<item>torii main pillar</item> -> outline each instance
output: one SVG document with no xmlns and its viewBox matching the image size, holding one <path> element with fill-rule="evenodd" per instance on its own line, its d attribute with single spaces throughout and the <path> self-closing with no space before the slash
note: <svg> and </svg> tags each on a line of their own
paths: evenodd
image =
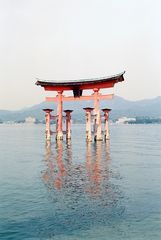
<svg viewBox="0 0 161 240">
<path fill-rule="evenodd" d="M 99 89 L 97 88 L 95 88 L 93 89 L 94 93 L 94 112 L 95 118 L 94 122 L 95 120 L 94 125 L 94 140 L 97 141 L 102 141 L 102 133 L 101 118 L 100 110 L 99 105 Z"/>
<path fill-rule="evenodd" d="M 63 104 L 62 95 L 63 91 L 59 91 L 57 92 L 58 94 L 58 98 L 57 113 L 57 117 L 56 132 L 56 140 L 62 140 L 63 138 L 63 133 L 62 124 L 63 126 L 62 122 L 63 118 L 62 114 L 63 108 Z"/>
</svg>

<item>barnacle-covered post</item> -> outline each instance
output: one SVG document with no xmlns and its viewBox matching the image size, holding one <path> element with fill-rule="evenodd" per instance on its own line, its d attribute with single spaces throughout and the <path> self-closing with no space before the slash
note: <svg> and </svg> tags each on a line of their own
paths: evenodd
<svg viewBox="0 0 161 240">
<path fill-rule="evenodd" d="M 110 137 L 109 134 L 109 112 L 112 110 L 110 109 L 106 108 L 101 110 L 104 112 L 104 134 L 105 142 L 107 139 L 108 141 Z"/>
<path fill-rule="evenodd" d="M 46 132 L 46 140 L 49 141 L 51 140 L 51 131 L 50 126 L 51 116 L 51 112 L 54 110 L 50 109 L 44 109 L 42 110 L 46 113 L 45 116 L 46 129 L 45 134 Z"/>
<path fill-rule="evenodd" d="M 86 112 L 86 140 L 87 142 L 91 142 L 92 140 L 91 124 L 91 112 L 92 112 L 94 108 L 86 107 L 87 108 L 83 108 Z"/>
</svg>

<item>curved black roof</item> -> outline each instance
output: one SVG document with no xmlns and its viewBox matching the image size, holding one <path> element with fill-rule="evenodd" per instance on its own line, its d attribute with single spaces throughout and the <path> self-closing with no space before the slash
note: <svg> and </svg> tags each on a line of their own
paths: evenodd
<svg viewBox="0 0 161 240">
<path fill-rule="evenodd" d="M 124 77 L 123 76 L 125 73 L 125 71 L 121 73 L 116 75 L 105 77 L 97 78 L 87 79 L 71 80 L 42 80 L 37 78 L 36 86 L 37 85 L 39 85 L 43 87 L 48 86 L 77 86 L 90 84 L 97 83 L 101 83 L 110 81 L 119 82 L 124 81 Z"/>
</svg>

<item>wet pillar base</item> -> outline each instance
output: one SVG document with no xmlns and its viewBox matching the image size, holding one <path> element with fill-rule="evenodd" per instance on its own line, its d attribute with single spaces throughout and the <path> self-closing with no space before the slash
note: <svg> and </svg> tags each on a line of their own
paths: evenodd
<svg viewBox="0 0 161 240">
<path fill-rule="evenodd" d="M 63 140 L 63 132 L 57 132 L 56 136 L 56 140 Z"/>
</svg>

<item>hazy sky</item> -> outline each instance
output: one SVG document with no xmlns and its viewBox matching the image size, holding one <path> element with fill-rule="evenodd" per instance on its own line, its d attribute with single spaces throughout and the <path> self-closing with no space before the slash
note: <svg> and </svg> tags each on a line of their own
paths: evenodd
<svg viewBox="0 0 161 240">
<path fill-rule="evenodd" d="M 115 93 L 127 99 L 134 100 L 146 98 L 152 98 L 161 94 L 161 0 L 0 0 L 0 109 L 17 109 L 38 103 L 44 100 L 45 93 L 41 87 L 35 86 L 35 77 L 46 79 L 73 79 L 97 77 L 101 77 L 116 74 L 126 70 L 125 78 L 125 82 L 115 85 Z"/>
</svg>

